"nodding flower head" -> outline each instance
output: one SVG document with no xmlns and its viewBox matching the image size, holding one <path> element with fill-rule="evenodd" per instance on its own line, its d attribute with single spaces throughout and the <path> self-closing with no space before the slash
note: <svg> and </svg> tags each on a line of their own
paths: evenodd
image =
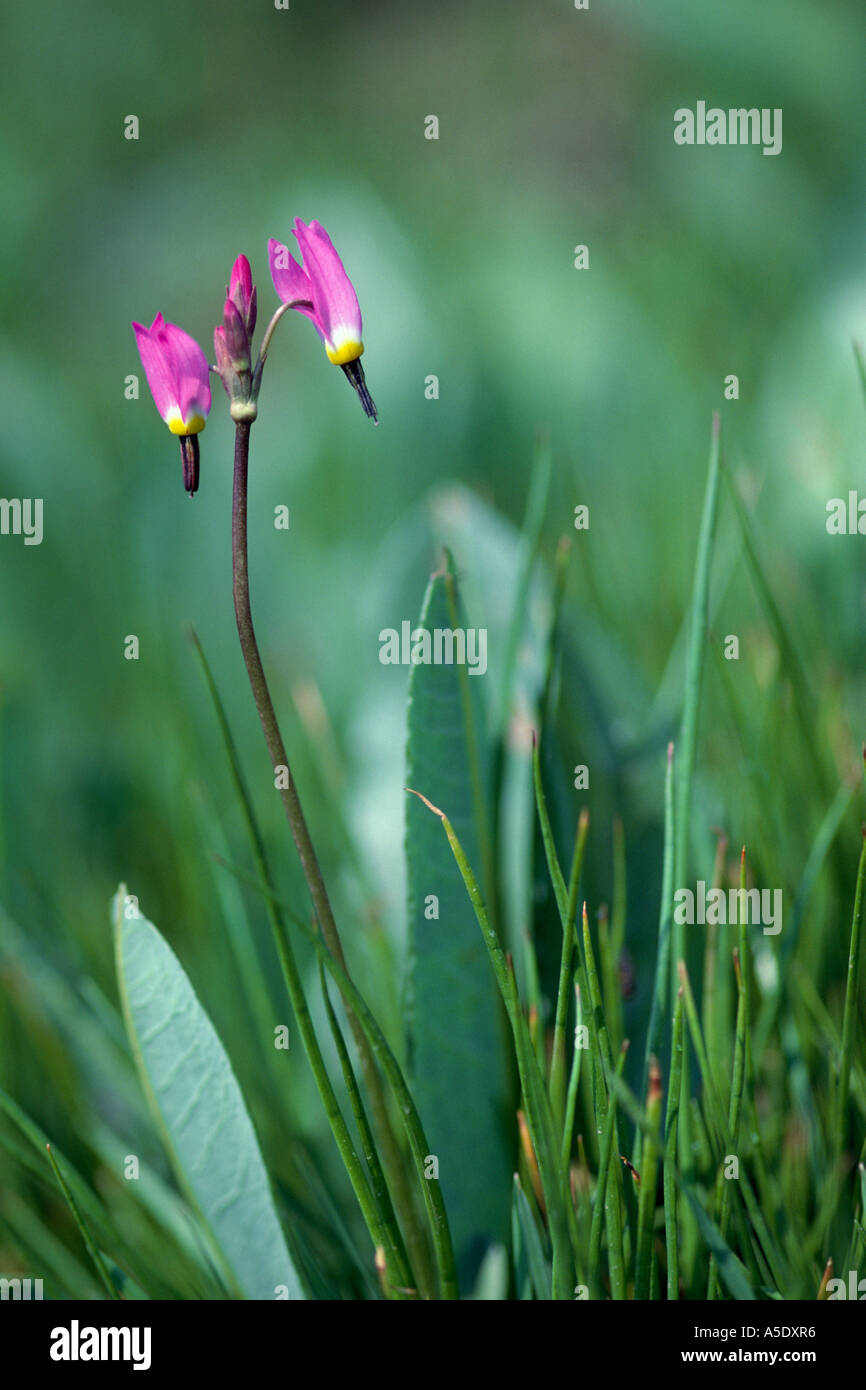
<svg viewBox="0 0 866 1390">
<path fill-rule="evenodd" d="M 157 410 L 173 434 L 180 436 L 186 489 L 191 494 L 196 491 L 198 484 L 198 442 L 195 436 L 204 429 L 211 402 L 208 365 L 204 354 L 197 342 L 177 326 L 165 322 L 161 314 L 157 314 L 149 330 L 137 322 L 132 324 L 143 366 Z"/>
<path fill-rule="evenodd" d="M 274 286 L 281 300 L 311 319 L 324 344 L 329 361 L 342 368 L 356 390 L 366 414 L 376 420 L 376 409 L 365 383 L 359 360 L 364 350 L 361 315 L 356 293 L 339 256 L 324 228 L 316 221 L 306 224 L 296 218 L 293 231 L 301 252 L 303 264 L 299 264 L 285 245 L 273 239 L 269 240 L 269 259 Z"/>
</svg>

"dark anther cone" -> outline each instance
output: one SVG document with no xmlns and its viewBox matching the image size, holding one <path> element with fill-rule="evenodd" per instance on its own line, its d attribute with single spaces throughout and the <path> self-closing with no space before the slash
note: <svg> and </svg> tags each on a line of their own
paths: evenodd
<svg viewBox="0 0 866 1390">
<path fill-rule="evenodd" d="M 342 369 L 356 391 L 366 415 L 373 419 L 374 423 L 378 423 L 378 418 L 376 408 L 365 382 L 364 373 L 359 358 L 349 363 L 342 365 Z"/>
<path fill-rule="evenodd" d="M 199 466 L 200 454 L 197 434 L 180 436 L 180 443 L 183 471 L 184 485 L 187 492 L 191 497 L 197 490 L 199 485 Z"/>
</svg>

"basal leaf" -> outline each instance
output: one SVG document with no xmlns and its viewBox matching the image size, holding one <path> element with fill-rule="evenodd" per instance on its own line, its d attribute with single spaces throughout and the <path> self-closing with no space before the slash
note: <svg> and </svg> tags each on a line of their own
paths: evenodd
<svg viewBox="0 0 866 1390">
<path fill-rule="evenodd" d="M 507 1135 L 508 1080 L 501 1008 L 485 947 L 459 872 L 439 821 L 413 796 L 406 799 L 409 944 L 407 1019 L 412 1087 L 431 1148 L 438 1159 L 440 1180 L 453 1236 L 461 1287 L 468 1294 L 488 1244 L 507 1239 L 513 1159 Z M 484 836 L 489 833 L 489 764 L 477 686 L 484 676 L 470 675 L 467 666 L 430 663 L 412 666 L 409 689 L 407 782 L 446 811 L 486 889 Z M 431 632 L 467 627 L 450 565 L 430 580 L 419 625 Z"/>
<path fill-rule="evenodd" d="M 231 1064 L 179 961 L 157 929 L 140 915 L 121 885 L 112 905 L 118 977 L 126 1024 L 139 1072 L 181 1183 L 202 1216 L 225 1263 L 227 1276 L 242 1297 L 273 1300 L 283 1288 L 291 1299 L 306 1298 L 283 1236 L 255 1132 Z"/>
</svg>

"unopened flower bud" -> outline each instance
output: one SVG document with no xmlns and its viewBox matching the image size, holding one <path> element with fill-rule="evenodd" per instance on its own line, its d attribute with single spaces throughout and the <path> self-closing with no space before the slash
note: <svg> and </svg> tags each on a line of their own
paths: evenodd
<svg viewBox="0 0 866 1390">
<path fill-rule="evenodd" d="M 232 297 L 227 297 L 224 306 L 223 322 L 214 329 L 214 346 L 216 361 L 216 369 L 222 381 L 231 405 L 231 414 L 234 419 L 254 419 L 256 412 L 255 403 L 250 400 L 252 387 L 251 366 L 251 348 L 248 329 L 240 311 Z"/>
<path fill-rule="evenodd" d="M 236 260 L 232 269 L 229 285 L 226 290 L 226 297 L 232 300 L 237 309 L 246 329 L 248 340 L 253 336 L 257 315 L 257 296 L 256 289 L 253 285 L 250 265 L 246 256 L 240 255 Z"/>
</svg>

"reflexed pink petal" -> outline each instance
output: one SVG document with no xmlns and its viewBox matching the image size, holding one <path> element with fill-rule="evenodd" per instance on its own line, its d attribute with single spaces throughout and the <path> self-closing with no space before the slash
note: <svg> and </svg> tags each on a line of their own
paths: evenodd
<svg viewBox="0 0 866 1390">
<path fill-rule="evenodd" d="M 349 340 L 362 343 L 362 320 L 357 296 L 341 260 L 326 231 L 316 220 L 306 226 L 300 219 L 296 219 L 294 231 L 303 256 L 304 266 L 313 288 L 313 303 L 322 324 L 326 340 L 337 347 Z"/>
<path fill-rule="evenodd" d="M 272 238 L 268 242 L 269 252 L 269 262 L 274 286 L 279 298 L 286 304 L 294 300 L 313 301 L 313 291 L 309 277 L 285 245 Z"/>
<path fill-rule="evenodd" d="M 171 365 L 160 342 L 159 335 L 164 326 L 161 314 L 157 314 L 150 329 L 136 322 L 132 324 L 141 360 L 156 407 L 162 418 L 167 421 L 171 415 L 179 409 L 177 384 Z"/>
<path fill-rule="evenodd" d="M 321 338 L 325 340 L 324 328 L 320 317 L 312 302 L 313 288 L 309 278 L 285 245 L 270 238 L 269 243 L 269 258 L 273 282 L 279 298 L 285 303 L 295 301 L 293 305 L 298 311 L 312 321 Z"/>
</svg>

